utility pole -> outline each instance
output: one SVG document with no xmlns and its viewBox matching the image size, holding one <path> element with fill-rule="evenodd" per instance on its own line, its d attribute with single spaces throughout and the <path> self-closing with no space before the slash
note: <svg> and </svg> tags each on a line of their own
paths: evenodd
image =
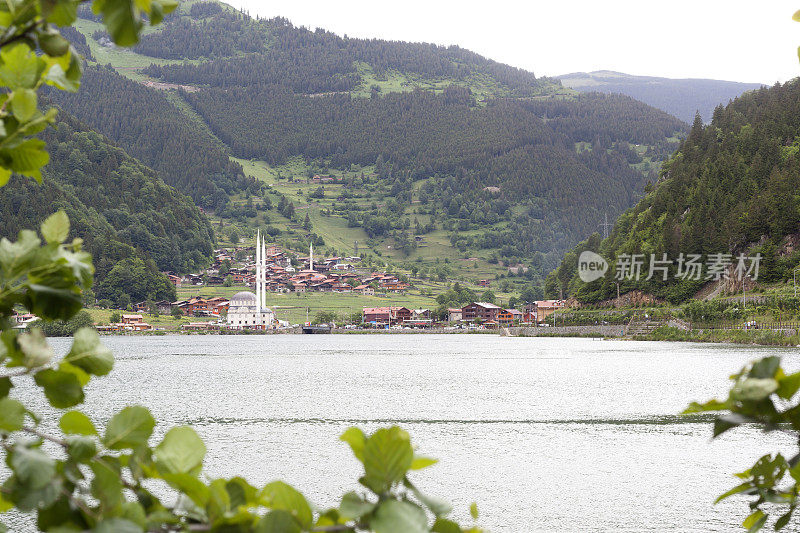
<svg viewBox="0 0 800 533">
<path fill-rule="evenodd" d="M 608 222 L 608 218 L 606 213 L 604 216 L 604 223 L 600 225 L 603 227 L 604 231 L 604 240 L 608 238 L 609 236 L 609 228 L 614 226 Z"/>
</svg>

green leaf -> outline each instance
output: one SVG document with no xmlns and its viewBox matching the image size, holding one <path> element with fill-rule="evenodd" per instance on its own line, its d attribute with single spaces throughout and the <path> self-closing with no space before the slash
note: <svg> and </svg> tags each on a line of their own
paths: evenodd
<svg viewBox="0 0 800 533">
<path fill-rule="evenodd" d="M 800 10 L 796 12 L 795 12 L 792 18 L 794 21 L 799 22 L 800 22 Z"/>
<path fill-rule="evenodd" d="M 234 477 L 226 482 L 225 487 L 230 499 L 232 510 L 242 506 L 258 505 L 259 499 L 257 496 L 258 491 L 242 477 Z"/>
<path fill-rule="evenodd" d="M 301 528 L 291 514 L 283 510 L 274 510 L 263 517 L 258 523 L 255 528 L 255 533 L 301 533 Z"/>
<path fill-rule="evenodd" d="M 788 400 L 800 389 L 800 372 L 799 372 L 785 376 L 778 380 L 779 386 L 776 392 L 779 397 Z"/>
<path fill-rule="evenodd" d="M 48 485 L 56 474 L 56 467 L 55 460 L 39 448 L 30 448 L 22 446 L 18 446 L 11 452 L 10 459 L 10 465 L 20 483 L 28 489 L 34 490 L 43 488 Z"/>
<path fill-rule="evenodd" d="M 283 510 L 289 512 L 299 523 L 305 529 L 310 528 L 313 518 L 312 512 L 308 503 L 302 494 L 289 485 L 281 481 L 275 481 L 265 486 L 262 490 L 260 496 L 261 504 L 274 510 Z"/>
<path fill-rule="evenodd" d="M 767 379 L 775 378 L 776 373 L 780 365 L 781 358 L 777 356 L 768 356 L 770 357 L 765 357 L 755 362 L 752 367 L 748 375 L 750 378 Z"/>
<path fill-rule="evenodd" d="M 692 414 L 711 411 L 727 410 L 730 409 L 730 402 L 728 401 L 721 402 L 715 399 L 713 399 L 703 404 L 696 402 L 692 402 L 681 414 Z"/>
<path fill-rule="evenodd" d="M 11 96 L 11 109 L 15 117 L 21 122 L 26 122 L 33 117 L 37 110 L 38 102 L 37 94 L 33 89 L 22 88 L 14 91 Z"/>
<path fill-rule="evenodd" d="M 32 89 L 36 84 L 38 76 L 38 60 L 28 45 L 20 43 L 14 45 L 3 47 L 0 51 L 0 81 L 6 86 L 13 90 L 20 88 L 28 88 Z"/>
<path fill-rule="evenodd" d="M 777 531 L 788 525 L 789 522 L 794 511 L 794 507 L 791 507 L 788 512 L 783 515 L 777 519 L 773 528 Z"/>
<path fill-rule="evenodd" d="M 421 456 L 415 456 L 410 466 L 410 470 L 420 470 L 431 466 L 437 463 L 438 461 L 437 459 Z"/>
<path fill-rule="evenodd" d="M 456 523 L 446 519 L 440 517 L 436 519 L 436 520 L 431 530 L 432 533 L 462 533 L 460 526 Z"/>
<path fill-rule="evenodd" d="M 77 8 L 78 2 L 71 0 L 41 0 L 43 14 L 47 21 L 59 26 L 68 26 L 73 24 L 77 18 Z"/>
<path fill-rule="evenodd" d="M 733 495 L 749 490 L 752 486 L 752 484 L 748 482 L 745 482 L 729 490 L 721 495 L 716 499 L 714 503 L 716 504 L 725 499 Z"/>
<path fill-rule="evenodd" d="M 67 320 L 76 314 L 82 307 L 81 294 L 73 282 L 69 287 L 59 288 L 52 285 L 53 279 L 49 279 L 42 283 L 28 283 L 28 290 L 25 294 L 24 304 L 31 312 L 43 318 Z M 62 273 L 58 276 L 63 280 Z"/>
<path fill-rule="evenodd" d="M 41 176 L 40 169 L 49 162 L 49 154 L 46 149 L 46 144 L 41 139 L 27 139 L 14 146 L 11 146 L 0 150 L 0 158 L 8 161 L 8 168 L 17 173 L 32 177 L 41 183 Z"/>
<path fill-rule="evenodd" d="M 80 328 L 75 334 L 73 342 L 70 352 L 66 355 L 64 360 L 75 366 L 80 368 L 90 374 L 99 376 L 106 375 L 113 367 L 114 358 L 110 349 L 103 345 L 96 330 L 88 327 Z"/>
<path fill-rule="evenodd" d="M 76 462 L 81 463 L 87 462 L 95 456 L 97 452 L 96 444 L 94 439 L 90 437 L 84 436 L 71 435 L 66 437 L 67 448 L 67 452 L 70 458 Z"/>
<path fill-rule="evenodd" d="M 216 479 L 208 485 L 209 493 L 207 508 L 208 515 L 212 522 L 222 516 L 230 510 L 230 498 L 226 487 L 226 483 L 224 479 Z"/>
<path fill-rule="evenodd" d="M 80 368 L 62 360 L 58 366 L 58 370 L 75 375 L 78 381 L 81 385 L 83 387 L 87 385 L 91 379 L 91 376 L 86 372 Z"/>
<path fill-rule="evenodd" d="M 52 406 L 58 408 L 66 408 L 75 406 L 83 402 L 84 398 L 83 390 L 76 376 L 73 374 L 59 370 L 45 369 L 35 373 L 34 379 L 37 385 L 43 388 L 45 395 Z"/>
<path fill-rule="evenodd" d="M 63 210 L 59 210 L 48 217 L 41 225 L 40 229 L 43 237 L 49 243 L 62 243 L 67 239 L 70 228 L 69 218 Z"/>
<path fill-rule="evenodd" d="M 97 524 L 92 530 L 92 533 L 142 533 L 144 529 L 135 523 L 129 520 L 121 518 L 108 518 Z"/>
<path fill-rule="evenodd" d="M 477 503 L 473 502 L 470 504 L 469 511 L 471 516 L 474 520 L 478 520 L 479 514 Z"/>
<path fill-rule="evenodd" d="M 204 508 L 208 502 L 210 494 L 208 487 L 193 475 L 181 473 L 182 474 L 164 474 L 162 478 L 171 486 L 184 494 L 198 506 Z"/>
<path fill-rule="evenodd" d="M 8 501 L 3 498 L 3 495 L 0 491 L 0 514 L 4 513 L 10 510 L 15 506 L 12 502 Z"/>
<path fill-rule="evenodd" d="M 154 451 L 154 455 L 159 467 L 168 473 L 197 473 L 202 466 L 202 462 L 206 452 L 206 446 L 193 429 L 187 426 L 171 428 Z"/>
<path fill-rule="evenodd" d="M 0 399 L 7 397 L 10 391 L 13 386 L 11 379 L 7 377 L 2 377 L 4 378 L 0 378 Z"/>
<path fill-rule="evenodd" d="M 350 427 L 340 436 L 340 440 L 347 442 L 350 446 L 355 456 L 359 461 L 364 462 L 363 452 L 366 441 L 366 437 L 361 429 L 354 427 Z"/>
<path fill-rule="evenodd" d="M 102 7 L 103 19 L 109 33 L 114 43 L 120 46 L 131 46 L 137 43 L 139 39 L 138 34 L 142 26 L 141 21 L 136 19 L 133 9 L 133 3 L 129 0 L 104 0 Z"/>
<path fill-rule="evenodd" d="M 70 43 L 57 32 L 52 33 L 39 34 L 39 43 L 41 48 L 47 55 L 55 57 L 62 56 L 68 52 L 70 48 Z"/>
<path fill-rule="evenodd" d="M 146 529 L 147 525 L 147 516 L 143 507 L 139 502 L 129 501 L 122 504 L 121 508 L 122 510 L 119 517 L 130 521 L 138 525 L 143 529 Z"/>
<path fill-rule="evenodd" d="M 754 533 L 758 531 L 762 528 L 765 523 L 767 519 L 767 515 L 760 510 L 757 510 L 751 514 L 743 521 L 742 526 L 748 529 L 748 533 Z"/>
<path fill-rule="evenodd" d="M 26 411 L 23 404 L 16 400 L 7 397 L 0 400 L 0 430 L 8 432 L 16 431 L 22 428 Z"/>
<path fill-rule="evenodd" d="M 148 409 L 140 406 L 131 406 L 125 408 L 114 416 L 107 426 L 103 442 L 109 449 L 118 450 L 129 448 L 136 448 L 146 444 L 156 423 Z"/>
<path fill-rule="evenodd" d="M 120 477 L 121 473 L 110 457 L 105 457 L 92 462 L 90 466 L 94 476 L 91 483 L 91 492 L 94 497 L 98 499 L 106 510 L 111 510 L 116 508 L 124 502 L 123 489 L 123 485 Z"/>
<path fill-rule="evenodd" d="M 52 349 L 47 342 L 44 333 L 39 328 L 35 328 L 30 331 L 19 335 L 17 339 L 18 344 L 23 354 L 22 365 L 30 369 L 40 367 L 46 364 L 52 359 L 53 355 Z"/>
<path fill-rule="evenodd" d="M 391 484 L 403 479 L 410 467 L 413 460 L 413 451 L 408 433 L 396 426 L 389 428 L 379 429 L 367 439 L 364 449 L 365 484 L 376 492 L 383 492 L 389 489 Z"/>
<path fill-rule="evenodd" d="M 7 184 L 12 174 L 12 171 L 4 166 L 0 166 L 0 187 L 1 187 Z"/>
<path fill-rule="evenodd" d="M 378 507 L 374 517 L 370 522 L 370 529 L 376 533 L 428 533 L 427 517 L 424 511 L 419 507 L 408 502 L 395 500 L 386 500 Z"/>
<path fill-rule="evenodd" d="M 344 519 L 349 520 L 357 519 L 373 511 L 378 504 L 366 501 L 360 496 L 354 492 L 348 492 L 343 497 L 339 509 L 340 514 Z"/>
<path fill-rule="evenodd" d="M 410 483 L 406 483 L 412 491 L 415 497 L 436 516 L 445 516 L 452 511 L 452 506 L 447 502 L 439 498 L 428 496 L 419 491 L 415 486 Z"/>
<path fill-rule="evenodd" d="M 743 401 L 758 401 L 764 399 L 777 390 L 779 386 L 777 380 L 770 378 L 747 378 L 733 386 L 731 393 L 731 397 L 736 400 Z"/>
</svg>

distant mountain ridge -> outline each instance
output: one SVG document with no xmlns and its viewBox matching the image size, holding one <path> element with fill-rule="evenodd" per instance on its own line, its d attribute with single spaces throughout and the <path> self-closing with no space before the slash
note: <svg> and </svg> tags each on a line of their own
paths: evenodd
<svg viewBox="0 0 800 533">
<path fill-rule="evenodd" d="M 688 123 L 692 122 L 696 112 L 699 111 L 704 122 L 710 122 L 714 109 L 719 105 L 725 105 L 745 92 L 761 88 L 763 84 L 692 78 L 682 79 L 630 75 L 618 72 L 604 70 L 587 73 L 582 72 L 557 76 L 564 86 L 583 92 L 619 93 L 627 95 L 664 111 Z"/>
</svg>

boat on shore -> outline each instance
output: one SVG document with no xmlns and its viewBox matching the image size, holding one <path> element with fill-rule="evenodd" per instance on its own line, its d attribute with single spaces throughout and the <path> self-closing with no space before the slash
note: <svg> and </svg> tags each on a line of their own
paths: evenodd
<svg viewBox="0 0 800 533">
<path fill-rule="evenodd" d="M 331 326 L 327 324 L 321 324 L 317 325 L 305 324 L 302 328 L 302 334 L 327 334 L 331 333 Z"/>
</svg>

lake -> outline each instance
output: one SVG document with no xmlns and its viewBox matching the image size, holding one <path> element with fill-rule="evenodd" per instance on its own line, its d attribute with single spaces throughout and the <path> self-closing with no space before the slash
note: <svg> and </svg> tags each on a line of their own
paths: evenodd
<svg viewBox="0 0 800 533">
<path fill-rule="evenodd" d="M 792 449 L 790 439 L 741 428 L 712 443 L 710 422 L 690 422 L 676 415 L 691 402 L 726 394 L 729 375 L 754 358 L 769 354 L 783 354 L 785 368 L 800 369 L 798 350 L 736 346 L 543 338 L 509 338 L 491 335 L 269 335 L 237 336 L 105 337 L 118 359 L 113 373 L 90 384 L 86 398 L 93 418 L 103 424 L 112 412 L 132 403 L 148 406 L 159 421 L 158 435 L 177 424 L 191 424 L 207 442 L 206 472 L 216 477 L 242 474 L 257 486 L 279 478 L 294 485 L 319 507 L 335 505 L 339 496 L 356 487 L 360 466 L 338 437 L 351 424 L 368 430 L 397 423 L 409 431 L 420 453 L 441 459 L 438 464 L 413 476 L 424 491 L 451 500 L 455 517 L 467 521 L 469 503 L 478 502 L 482 526 L 499 533 L 538 531 L 733 531 L 747 513 L 747 504 L 735 499 L 713 506 L 713 498 L 736 484 L 731 474 L 743 470 L 767 451 Z M 64 354 L 71 339 L 52 339 L 58 351 Z"/>
</svg>

